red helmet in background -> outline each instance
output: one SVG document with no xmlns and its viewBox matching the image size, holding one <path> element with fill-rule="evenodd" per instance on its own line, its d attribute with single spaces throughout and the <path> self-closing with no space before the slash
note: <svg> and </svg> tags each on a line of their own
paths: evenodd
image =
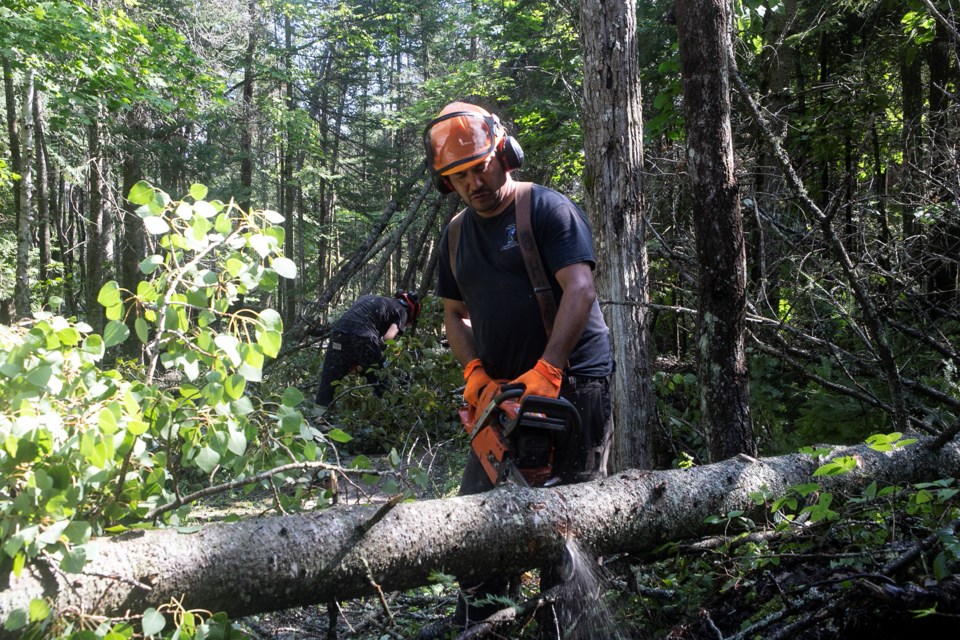
<svg viewBox="0 0 960 640">
<path fill-rule="evenodd" d="M 408 324 L 413 325 L 416 323 L 421 311 L 421 303 L 416 292 L 412 291 L 404 291 L 400 290 L 394 296 L 395 298 L 401 301 L 407 306 L 409 313 Z"/>
</svg>

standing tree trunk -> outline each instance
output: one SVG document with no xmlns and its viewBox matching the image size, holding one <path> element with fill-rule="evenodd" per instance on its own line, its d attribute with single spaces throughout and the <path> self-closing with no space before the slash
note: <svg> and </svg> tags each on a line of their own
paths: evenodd
<svg viewBox="0 0 960 640">
<path fill-rule="evenodd" d="M 33 116 L 35 127 L 35 149 L 37 173 L 37 195 L 36 200 L 39 259 L 38 277 L 41 288 L 40 306 L 46 305 L 50 284 L 51 245 L 50 224 L 50 200 L 52 195 L 50 191 L 49 166 L 49 159 L 46 143 L 43 124 L 43 116 L 38 92 L 34 92 L 34 105 Z"/>
<path fill-rule="evenodd" d="M 240 106 L 241 130 L 239 145 L 240 149 L 240 192 L 238 196 L 240 208 L 249 212 L 251 204 L 253 189 L 253 122 L 254 72 L 257 32 L 257 9 L 256 0 L 249 0 L 248 10 L 249 16 L 249 25 L 248 40 L 244 62 L 244 76 Z"/>
<path fill-rule="evenodd" d="M 580 7 L 582 24 L 594 26 L 582 32 L 584 55 L 584 144 L 586 155 L 587 212 L 598 232 L 598 246 L 607 248 L 599 252 L 600 296 L 610 301 L 605 314 L 611 326 L 616 368 L 613 387 L 614 419 L 617 426 L 614 468 L 651 468 L 653 464 L 653 437 L 659 423 L 651 383 L 647 329 L 648 267 L 643 219 L 642 180 L 642 115 L 636 33 L 636 0 L 581 0 Z"/>
<path fill-rule="evenodd" d="M 32 193 L 33 169 L 34 93 L 35 89 L 33 71 L 27 67 L 24 72 L 21 114 L 21 170 L 20 187 L 18 191 L 18 215 L 16 273 L 14 299 L 16 317 L 21 318 L 29 317 L 31 313 L 31 299 L 29 277 L 29 258 L 32 245 L 32 224 L 33 214 Z"/>
<path fill-rule="evenodd" d="M 905 53 L 901 58 L 900 71 L 903 105 L 903 126 L 901 136 L 901 147 L 903 155 L 902 170 L 897 189 L 900 202 L 920 201 L 921 195 L 923 155 L 922 133 L 923 105 L 922 58 L 918 55 L 913 55 L 910 59 Z M 901 212 L 902 238 L 906 241 L 902 246 L 906 249 L 912 245 L 911 239 L 917 232 L 913 211 L 904 205 Z M 908 52 L 907 46 L 902 43 L 900 48 Z"/>
<path fill-rule="evenodd" d="M 101 333 L 105 325 L 105 311 L 97 301 L 100 289 L 111 273 L 111 266 L 113 258 L 113 230 L 112 219 L 107 208 L 105 172 L 105 155 L 103 147 L 102 113 L 98 113 L 88 126 L 88 201 L 87 250 L 86 254 L 87 276 L 84 283 L 87 320 L 96 333 Z"/>
<path fill-rule="evenodd" d="M 285 47 L 285 67 L 286 79 L 285 94 L 286 110 L 284 139 L 282 157 L 282 211 L 284 218 L 284 257 L 294 260 L 294 242 L 299 240 L 295 235 L 294 217 L 296 197 L 298 189 L 294 181 L 294 171 L 300 137 L 297 129 L 298 125 L 294 116 L 296 109 L 296 100 L 294 95 L 293 38 L 293 26 L 288 13 L 284 17 Z M 296 285 L 293 279 L 282 278 L 281 283 L 282 313 L 285 326 L 292 326 L 297 316 L 296 293 Z"/>
<path fill-rule="evenodd" d="M 689 170 L 692 191 L 696 247 L 700 269 L 698 339 L 700 400 L 702 423 L 712 461 L 721 460 L 740 453 L 756 454 L 756 444 L 752 428 L 749 403 L 749 380 L 744 347 L 746 305 L 746 257 L 738 185 L 735 175 L 730 116 L 729 65 L 727 54 L 729 43 L 729 7 L 725 0 L 679 0 L 675 6 L 684 92 Z"/>
<path fill-rule="evenodd" d="M 142 220 L 136 213 L 137 206 L 126 199 L 134 185 L 144 177 L 138 152 L 136 148 L 128 149 L 124 154 L 121 161 L 122 185 L 121 201 L 122 205 L 119 218 L 120 244 L 118 248 L 118 279 L 121 287 L 129 291 L 137 291 L 137 286 L 143 275 L 138 267 L 140 263 L 147 255 L 147 244 L 145 230 Z M 127 114 L 127 123 L 131 138 L 139 143 L 147 137 L 144 121 L 145 115 L 141 110 L 135 110 Z M 135 339 L 124 341 L 122 348 L 128 357 L 137 357 L 140 353 L 140 341 Z M 131 314 L 126 320 L 131 335 L 136 335 L 134 323 L 136 318 Z"/>
</svg>

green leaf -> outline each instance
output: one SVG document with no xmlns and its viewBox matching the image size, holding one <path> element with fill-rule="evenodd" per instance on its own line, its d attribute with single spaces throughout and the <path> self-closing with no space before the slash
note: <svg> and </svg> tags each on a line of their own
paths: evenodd
<svg viewBox="0 0 960 640">
<path fill-rule="evenodd" d="M 149 608 L 144 612 L 142 620 L 142 629 L 144 636 L 158 635 L 163 630 L 166 624 L 166 618 L 154 608 Z"/>
<path fill-rule="evenodd" d="M 214 228 L 216 232 L 225 236 L 230 234 L 233 228 L 231 221 L 228 215 L 221 213 L 218 214 L 214 223 Z"/>
<path fill-rule="evenodd" d="M 105 317 L 109 320 L 119 320 L 123 317 L 124 313 L 124 307 L 122 304 L 118 304 L 111 307 L 107 307 L 105 310 Z"/>
<path fill-rule="evenodd" d="M 198 467 L 206 473 L 212 472 L 219 462 L 220 458 L 219 454 L 211 448 L 207 446 L 202 448 L 195 460 Z"/>
<path fill-rule="evenodd" d="M 239 374 L 235 374 L 228 376 L 224 383 L 224 387 L 227 394 L 231 399 L 235 400 L 241 397 L 244 393 L 246 382 L 245 378 Z"/>
<path fill-rule="evenodd" d="M 280 276 L 289 279 L 295 279 L 297 274 L 297 268 L 295 263 L 291 260 L 285 257 L 277 257 L 272 261 L 271 266 Z"/>
<path fill-rule="evenodd" d="M 155 254 L 147 257 L 139 263 L 139 270 L 146 275 L 149 275 L 154 272 L 157 268 L 163 264 L 163 257 Z"/>
<path fill-rule="evenodd" d="M 4 629 L 8 631 L 16 631 L 21 629 L 27 625 L 28 621 L 28 611 L 23 609 L 15 609 L 10 614 L 4 624 Z"/>
<path fill-rule="evenodd" d="M 239 431 L 230 430 L 227 445 L 228 450 L 238 456 L 243 455 L 246 450 L 247 444 L 247 440 L 243 432 Z"/>
<path fill-rule="evenodd" d="M 60 539 L 61 535 L 69 524 L 69 520 L 60 520 L 62 521 L 55 522 L 45 529 L 43 531 L 37 538 L 37 540 L 45 545 L 52 545 L 57 543 Z"/>
<path fill-rule="evenodd" d="M 82 546 L 75 546 L 65 553 L 63 559 L 60 564 L 60 568 L 67 573 L 81 573 L 86 562 L 86 549 Z"/>
<path fill-rule="evenodd" d="M 247 263 L 235 257 L 231 256 L 225 262 L 225 269 L 230 276 L 236 278 L 240 273 L 246 269 Z"/>
<path fill-rule="evenodd" d="M 218 211 L 215 206 L 208 202 L 200 200 L 196 202 L 193 207 L 196 214 L 201 216 L 204 218 L 211 218 L 217 215 Z"/>
<path fill-rule="evenodd" d="M 352 438 L 350 435 L 338 428 L 334 428 L 326 434 L 328 438 L 336 442 L 341 443 L 346 443 L 352 440 Z"/>
<path fill-rule="evenodd" d="M 131 189 L 127 198 L 132 203 L 138 205 L 145 205 L 152 201 L 154 196 L 154 190 L 146 181 L 138 181 Z"/>
<path fill-rule="evenodd" d="M 92 336 L 87 336 L 83 342 L 83 346 L 81 348 L 85 353 L 89 353 L 98 356 L 103 356 L 103 338 L 94 333 Z"/>
<path fill-rule="evenodd" d="M 129 336 L 130 332 L 128 327 L 122 322 L 115 320 L 111 320 L 105 327 L 103 336 L 105 347 L 108 348 L 124 342 Z"/>
<path fill-rule="evenodd" d="M 170 231 L 170 227 L 166 221 L 160 216 L 149 216 L 143 220 L 145 228 L 149 234 L 160 235 L 168 233 Z"/>
<path fill-rule="evenodd" d="M 45 600 L 39 599 L 31 599 L 29 606 L 29 618 L 30 622 L 36 622 L 44 620 L 50 615 L 51 609 Z"/>
<path fill-rule="evenodd" d="M 42 364 L 34 368 L 26 377 L 26 381 L 30 384 L 41 389 L 46 388 L 52 376 L 52 369 L 50 365 L 46 364 Z"/>
<path fill-rule="evenodd" d="M 280 315 L 275 309 L 267 308 L 260 312 L 259 317 L 259 324 L 262 329 L 268 331 L 283 331 L 283 326 L 282 319 Z"/>
<path fill-rule="evenodd" d="M 355 469 L 364 470 L 368 470 L 374 468 L 370 460 L 366 455 L 361 454 L 356 456 L 350 465 L 350 468 Z"/>
<path fill-rule="evenodd" d="M 145 320 L 141 317 L 137 317 L 134 322 L 134 326 L 136 334 L 142 343 L 146 344 L 149 340 L 149 326 Z"/>
<path fill-rule="evenodd" d="M 71 543 L 75 545 L 80 545 L 88 542 L 92 534 L 92 528 L 89 522 L 80 520 L 71 521 L 63 533 Z"/>
<path fill-rule="evenodd" d="M 26 554 L 22 552 L 18 552 L 14 557 L 12 572 L 18 578 L 21 574 L 26 562 Z M 14 614 L 17 612 L 15 610 Z"/>
<path fill-rule="evenodd" d="M 289 387 L 282 393 L 282 405 L 289 407 L 297 407 L 304 399 L 303 395 L 296 387 Z"/>
<path fill-rule="evenodd" d="M 80 340 L 80 333 L 72 327 L 67 327 L 57 331 L 57 336 L 62 343 L 67 346 L 74 346 L 78 344 Z"/>
<path fill-rule="evenodd" d="M 127 432 L 134 436 L 138 436 L 144 434 L 148 430 L 149 426 L 147 422 L 140 420 L 130 420 L 127 424 Z"/>
<path fill-rule="evenodd" d="M 121 294 L 119 285 L 114 279 L 105 283 L 100 289 L 97 300 L 99 304 L 106 308 L 110 308 L 122 303 Z"/>
<path fill-rule="evenodd" d="M 282 342 L 282 333 L 275 331 L 257 332 L 257 342 L 262 348 L 264 355 L 274 358 L 278 355 Z"/>
<path fill-rule="evenodd" d="M 238 350 L 239 340 L 234 336 L 227 334 L 219 334 L 214 338 L 214 342 L 224 353 L 235 367 L 240 365 L 242 361 Z"/>
<path fill-rule="evenodd" d="M 189 191 L 191 196 L 194 200 L 203 200 L 207 197 L 208 189 L 205 185 L 199 183 L 191 184 Z"/>
<path fill-rule="evenodd" d="M 254 411 L 254 408 L 251 401 L 248 397 L 244 396 L 232 402 L 231 406 L 236 414 L 240 416 L 248 415 Z"/>
<path fill-rule="evenodd" d="M 266 258 L 270 253 L 271 247 L 267 237 L 263 235 L 257 234 L 258 235 L 253 235 L 248 238 L 248 243 L 261 258 Z"/>
</svg>

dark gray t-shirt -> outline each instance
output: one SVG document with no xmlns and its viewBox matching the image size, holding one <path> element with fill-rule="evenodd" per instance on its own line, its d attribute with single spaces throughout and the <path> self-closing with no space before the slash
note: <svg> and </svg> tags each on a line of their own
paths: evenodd
<svg viewBox="0 0 960 640">
<path fill-rule="evenodd" d="M 513 204 L 495 218 L 486 219 L 467 208 L 460 231 L 455 278 L 450 268 L 447 229 L 441 237 L 437 296 L 464 302 L 469 313 L 477 349 L 485 370 L 493 378 L 513 379 L 533 367 L 542 355 L 547 341 L 541 313 L 516 238 L 515 208 Z M 583 212 L 564 195 L 535 184 L 531 192 L 531 223 L 545 269 L 559 305 L 563 293 L 553 274 L 564 267 L 583 262 L 596 266 L 591 230 Z M 566 372 L 571 375 L 600 377 L 612 373 L 612 358 L 608 331 L 598 305 L 594 301 L 584 332 L 570 356 Z"/>
<path fill-rule="evenodd" d="M 399 299 L 367 294 L 359 297 L 347 311 L 335 321 L 332 329 L 337 332 L 367 337 L 379 343 L 386 332 L 392 324 L 396 324 L 401 329 L 406 325 L 408 310 L 406 305 Z"/>
</svg>

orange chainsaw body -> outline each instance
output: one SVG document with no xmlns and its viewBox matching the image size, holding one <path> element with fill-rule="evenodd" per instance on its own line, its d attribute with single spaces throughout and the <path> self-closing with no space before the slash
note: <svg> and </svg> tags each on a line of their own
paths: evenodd
<svg viewBox="0 0 960 640">
<path fill-rule="evenodd" d="M 462 407 L 459 412 L 462 423 L 470 436 L 471 446 L 491 482 L 495 485 L 510 480 L 522 486 L 540 487 L 552 484 L 558 480 L 554 474 L 555 451 L 561 439 L 568 433 L 580 429 L 579 413 L 568 400 L 531 396 L 519 400 L 523 389 L 507 388 L 478 415 L 468 406 Z"/>
</svg>

